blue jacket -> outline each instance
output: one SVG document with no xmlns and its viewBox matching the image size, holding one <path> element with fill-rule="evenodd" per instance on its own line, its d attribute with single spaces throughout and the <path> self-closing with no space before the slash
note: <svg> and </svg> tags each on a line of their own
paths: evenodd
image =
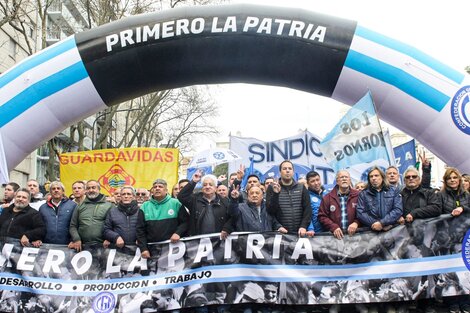
<svg viewBox="0 0 470 313">
<path fill-rule="evenodd" d="M 385 186 L 380 192 L 370 187 L 360 193 L 356 210 L 357 217 L 361 222 L 363 224 L 370 227 L 373 224 L 378 221 L 384 226 L 397 224 L 398 219 L 403 215 L 402 204 L 402 199 L 399 189 L 392 187 L 386 188 Z"/>
<path fill-rule="evenodd" d="M 68 245 L 71 241 L 69 230 L 70 222 L 74 211 L 76 207 L 76 203 L 72 201 L 67 198 L 63 198 L 59 204 L 56 209 L 50 200 L 40 206 L 39 211 L 46 225 L 46 235 L 43 241 L 44 243 L 57 244 L 63 244 Z"/>
<path fill-rule="evenodd" d="M 322 188 L 321 192 L 317 193 L 309 189 L 308 190 L 311 202 L 312 213 L 311 222 L 307 229 L 309 231 L 314 230 L 315 234 L 323 231 L 322 226 L 318 218 L 318 215 L 320 206 L 323 196 L 328 195 L 328 191 Z"/>
<path fill-rule="evenodd" d="M 276 219 L 276 218 L 268 213 L 265 206 L 264 201 L 261 204 L 259 213 L 255 205 L 252 203 L 238 203 L 238 199 L 231 199 L 230 206 L 231 213 L 233 222 L 234 222 L 235 231 L 248 231 L 257 232 L 276 231 L 282 226 Z"/>
<path fill-rule="evenodd" d="M 103 229 L 103 238 L 109 241 L 113 244 L 115 244 L 117 239 L 120 237 L 125 241 L 125 245 L 136 245 L 136 240 L 137 238 L 136 231 L 138 216 L 144 214 L 139 208 L 137 202 L 134 200 L 127 208 L 120 203 L 115 207 L 111 208 L 107 213 Z"/>
</svg>

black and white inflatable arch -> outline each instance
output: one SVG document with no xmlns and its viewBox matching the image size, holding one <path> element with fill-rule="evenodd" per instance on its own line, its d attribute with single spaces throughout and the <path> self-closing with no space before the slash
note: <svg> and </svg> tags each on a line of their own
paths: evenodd
<svg viewBox="0 0 470 313">
<path fill-rule="evenodd" d="M 28 58 L 0 76 L 0 120 L 1 158 L 9 171 L 43 142 L 71 124 L 104 108 L 153 91 L 199 84 L 227 83 L 240 82 L 288 87 L 330 97 L 347 104 L 353 104 L 369 90 L 373 93 L 380 117 L 418 140 L 446 162 L 470 173 L 470 110 L 469 99 L 470 89 L 469 76 L 450 67 L 411 46 L 381 35 L 354 22 L 303 10 L 249 5 L 225 5 L 221 6 L 188 7 L 131 17 L 75 35 Z"/>
</svg>

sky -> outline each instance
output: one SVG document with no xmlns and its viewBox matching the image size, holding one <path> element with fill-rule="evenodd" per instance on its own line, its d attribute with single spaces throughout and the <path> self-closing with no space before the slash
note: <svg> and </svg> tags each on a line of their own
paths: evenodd
<svg viewBox="0 0 470 313">
<path fill-rule="evenodd" d="M 296 7 L 319 13 L 356 21 L 363 26 L 379 33 L 413 46 L 461 72 L 470 64 L 470 25 L 469 21 L 470 1 L 466 0 L 448 1 L 397 0 L 393 1 L 347 0 L 291 0 L 287 1 L 267 0 L 248 0 L 242 1 L 232 0 L 231 3 L 246 3 L 263 5 Z M 215 147 L 215 141 L 228 141 L 229 134 L 256 138 L 269 141 L 291 136 L 295 134 L 301 129 L 307 129 L 320 137 L 325 136 L 334 126 L 349 107 L 332 99 L 286 88 L 259 85 L 237 84 L 211 86 L 212 93 L 220 108 L 220 114 L 216 121 L 220 132 L 219 136 L 201 139 L 203 148 Z M 389 125 L 383 124 L 393 133 L 399 131 Z M 253 122 L 253 117 L 257 117 L 257 122 Z"/>
</svg>

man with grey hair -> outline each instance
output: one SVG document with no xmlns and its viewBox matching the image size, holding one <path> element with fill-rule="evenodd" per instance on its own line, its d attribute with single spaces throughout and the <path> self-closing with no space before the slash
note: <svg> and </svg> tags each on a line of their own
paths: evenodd
<svg viewBox="0 0 470 313">
<path fill-rule="evenodd" d="M 141 251 L 142 258 L 149 258 L 150 254 L 148 246 L 148 243 L 169 240 L 176 243 L 181 237 L 185 236 L 188 228 L 188 214 L 186 210 L 181 204 L 179 200 L 170 196 L 168 192 L 167 182 L 162 179 L 158 179 L 153 182 L 152 188 L 153 196 L 149 201 L 144 202 L 141 207 L 142 215 L 139 215 L 137 223 L 137 243 Z"/>
<path fill-rule="evenodd" d="M 404 180 L 405 186 L 401 192 L 403 205 L 403 214 L 399 221 L 400 224 L 411 223 L 416 219 L 421 219 L 439 216 L 441 213 L 440 201 L 438 195 L 431 189 L 423 188 L 421 184 L 421 178 L 417 169 L 413 167 L 409 167 L 404 173 Z"/>
<path fill-rule="evenodd" d="M 49 200 L 40 207 L 39 211 L 46 225 L 46 235 L 43 242 L 46 243 L 67 245 L 71 242 L 70 237 L 69 229 L 72 216 L 77 204 L 64 196 L 65 190 L 64 185 L 59 181 L 53 181 L 50 185 L 50 192 L 51 196 Z"/>
<path fill-rule="evenodd" d="M 139 216 L 144 214 L 139 208 L 139 207 L 135 198 L 135 189 L 131 186 L 123 186 L 120 190 L 120 199 L 117 203 L 117 207 L 113 207 L 108 211 L 104 225 L 104 229 L 103 236 L 105 240 L 103 244 L 106 249 L 111 243 L 118 248 L 122 248 L 126 245 L 136 245 L 136 229 Z"/>
<path fill-rule="evenodd" d="M 229 212 L 229 204 L 228 200 L 217 195 L 216 190 L 218 183 L 217 178 L 213 175 L 206 175 L 202 177 L 201 171 L 197 170 L 193 176 L 192 180 L 178 193 L 178 198 L 181 202 L 190 211 L 189 222 L 189 233 L 191 236 L 204 234 L 219 233 L 224 240 L 233 229 L 232 221 Z M 193 193 L 195 186 L 202 179 L 202 188 L 200 193 Z"/>
<path fill-rule="evenodd" d="M 356 210 L 359 192 L 351 187 L 351 181 L 349 172 L 345 170 L 339 170 L 336 175 L 336 185 L 332 191 L 322 198 L 319 210 L 319 220 L 323 227 L 329 230 L 339 240 L 343 239 L 344 235 L 347 234 L 351 236 L 355 233 L 359 225 L 359 221 L 356 217 Z"/>
<path fill-rule="evenodd" d="M 144 202 L 149 200 L 150 194 L 149 196 L 149 191 L 146 189 L 141 187 L 136 189 L 136 200 L 138 204 L 139 207 L 141 207 Z"/>
<path fill-rule="evenodd" d="M 68 244 L 69 248 L 74 249 L 78 251 L 82 251 L 82 244 L 103 244 L 103 231 L 104 223 L 108 210 L 115 206 L 111 203 L 106 201 L 106 196 L 100 193 L 101 188 L 99 182 L 95 180 L 91 180 L 86 183 L 86 199 L 74 210 L 69 229 L 72 241 Z"/>
</svg>

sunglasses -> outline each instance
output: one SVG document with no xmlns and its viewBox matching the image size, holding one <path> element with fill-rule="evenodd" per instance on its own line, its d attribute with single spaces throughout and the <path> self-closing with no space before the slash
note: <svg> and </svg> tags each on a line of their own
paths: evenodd
<svg viewBox="0 0 470 313">
<path fill-rule="evenodd" d="M 419 176 L 417 175 L 409 175 L 405 176 L 405 179 L 415 179 Z"/>
<path fill-rule="evenodd" d="M 145 193 L 136 193 L 136 196 L 144 196 L 147 194 Z"/>
</svg>

